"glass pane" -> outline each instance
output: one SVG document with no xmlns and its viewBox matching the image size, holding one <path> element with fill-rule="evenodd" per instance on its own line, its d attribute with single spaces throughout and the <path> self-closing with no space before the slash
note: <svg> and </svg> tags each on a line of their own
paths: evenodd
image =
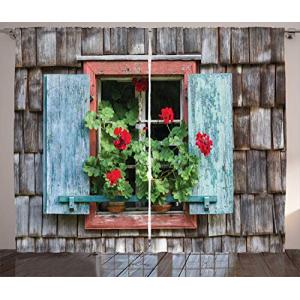
<svg viewBox="0 0 300 300">
<path fill-rule="evenodd" d="M 165 80 L 163 81 L 151 81 L 151 118 L 158 120 L 162 108 L 167 107 L 171 107 L 174 112 L 174 119 L 180 119 L 180 88 L 181 84 L 180 80 Z M 148 112 L 148 103 L 146 99 L 146 117 Z M 146 92 L 146 98 L 148 100 L 148 95 Z"/>
<path fill-rule="evenodd" d="M 171 131 L 174 126 L 178 126 L 178 124 L 170 124 L 169 123 L 168 128 L 165 124 L 152 124 L 151 127 L 151 137 L 152 139 L 161 141 L 162 140 L 166 137 L 167 137 L 169 133 L 169 130 L 170 128 Z M 148 137 L 148 134 L 147 135 Z"/>
</svg>

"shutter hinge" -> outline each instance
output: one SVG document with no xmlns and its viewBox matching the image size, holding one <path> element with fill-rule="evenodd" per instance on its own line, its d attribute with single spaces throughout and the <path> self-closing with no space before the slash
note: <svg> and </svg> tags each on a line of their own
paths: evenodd
<svg viewBox="0 0 300 300">
<path fill-rule="evenodd" d="M 74 197 L 70 196 L 72 197 L 69 197 L 69 210 L 73 212 L 76 210 L 76 206 Z"/>
<path fill-rule="evenodd" d="M 209 207 L 211 202 L 210 199 L 210 197 L 206 196 L 204 196 L 204 202 L 203 200 L 204 204 L 204 209 L 205 211 L 209 211 Z"/>
</svg>

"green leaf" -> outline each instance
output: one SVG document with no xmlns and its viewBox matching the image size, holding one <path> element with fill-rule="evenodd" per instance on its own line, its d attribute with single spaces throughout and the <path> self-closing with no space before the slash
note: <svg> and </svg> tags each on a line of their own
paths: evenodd
<svg viewBox="0 0 300 300">
<path fill-rule="evenodd" d="M 90 111 L 86 114 L 84 121 L 85 119 L 85 126 L 90 129 L 98 129 L 100 127 L 101 123 L 97 116 L 98 115 L 94 112 Z"/>
<path fill-rule="evenodd" d="M 110 107 L 102 107 L 104 108 L 100 109 L 100 118 L 103 123 L 106 123 L 112 120 L 114 116 L 114 110 Z"/>
<path fill-rule="evenodd" d="M 124 120 L 128 125 L 133 126 L 137 123 L 138 115 L 138 111 L 137 109 L 133 109 L 131 110 L 126 112 L 125 115 L 125 120 Z"/>
</svg>

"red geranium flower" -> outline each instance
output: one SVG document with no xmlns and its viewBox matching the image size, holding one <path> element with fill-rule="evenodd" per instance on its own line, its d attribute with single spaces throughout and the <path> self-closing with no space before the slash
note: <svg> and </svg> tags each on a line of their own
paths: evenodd
<svg viewBox="0 0 300 300">
<path fill-rule="evenodd" d="M 135 86 L 135 90 L 138 92 L 142 92 L 147 90 L 148 88 L 148 80 L 145 78 L 138 79 L 134 77 L 132 81 Z"/>
<path fill-rule="evenodd" d="M 112 186 L 116 184 L 121 177 L 122 179 L 122 174 L 120 170 L 119 169 L 115 169 L 110 172 L 106 173 L 106 178 L 110 181 L 110 185 Z"/>
<path fill-rule="evenodd" d="M 198 132 L 196 136 L 196 144 L 199 149 L 204 155 L 204 156 L 208 156 L 210 154 L 212 146 L 213 146 L 213 142 L 212 141 L 208 135 L 204 133 Z"/>
<path fill-rule="evenodd" d="M 164 125 L 165 123 L 166 125 L 173 122 L 174 120 L 174 114 L 173 109 L 169 107 L 164 107 L 166 108 L 161 109 L 161 114 L 158 116 L 164 121 Z"/>
<path fill-rule="evenodd" d="M 119 128 L 115 128 L 114 133 L 117 137 L 118 135 L 118 139 L 114 141 L 114 146 L 119 150 L 125 150 L 127 147 L 131 142 L 131 136 L 129 132 L 125 129 Z"/>
</svg>

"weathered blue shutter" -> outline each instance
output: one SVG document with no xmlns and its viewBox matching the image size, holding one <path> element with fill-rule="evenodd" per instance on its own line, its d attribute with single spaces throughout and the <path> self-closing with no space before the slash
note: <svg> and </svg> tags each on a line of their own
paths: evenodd
<svg viewBox="0 0 300 300">
<path fill-rule="evenodd" d="M 219 73 L 221 74 L 198 74 L 190 75 L 188 84 L 189 142 L 189 150 L 194 153 L 201 156 L 201 162 L 199 168 L 199 182 L 193 191 L 193 195 L 198 196 L 216 196 L 218 200 L 214 203 L 210 203 L 206 209 L 203 203 L 190 203 L 190 214 L 221 214 L 233 212 L 233 140 L 232 117 L 232 78 L 231 74 Z M 199 151 L 195 144 L 196 133 L 200 131 L 207 133 L 211 138 L 213 142 L 213 147 L 210 156 L 204 157 Z"/>
<path fill-rule="evenodd" d="M 87 75 L 44 75 L 44 109 L 43 114 L 44 130 L 43 135 L 44 139 L 43 172 L 43 209 L 45 214 L 89 214 L 89 204 L 75 204 L 73 210 L 70 210 L 68 204 L 58 202 L 58 196 L 77 196 L 89 194 L 89 179 L 83 171 L 82 167 L 85 160 L 89 154 L 89 136 L 88 131 L 84 126 L 84 117 L 89 108 L 89 79 Z"/>
</svg>

